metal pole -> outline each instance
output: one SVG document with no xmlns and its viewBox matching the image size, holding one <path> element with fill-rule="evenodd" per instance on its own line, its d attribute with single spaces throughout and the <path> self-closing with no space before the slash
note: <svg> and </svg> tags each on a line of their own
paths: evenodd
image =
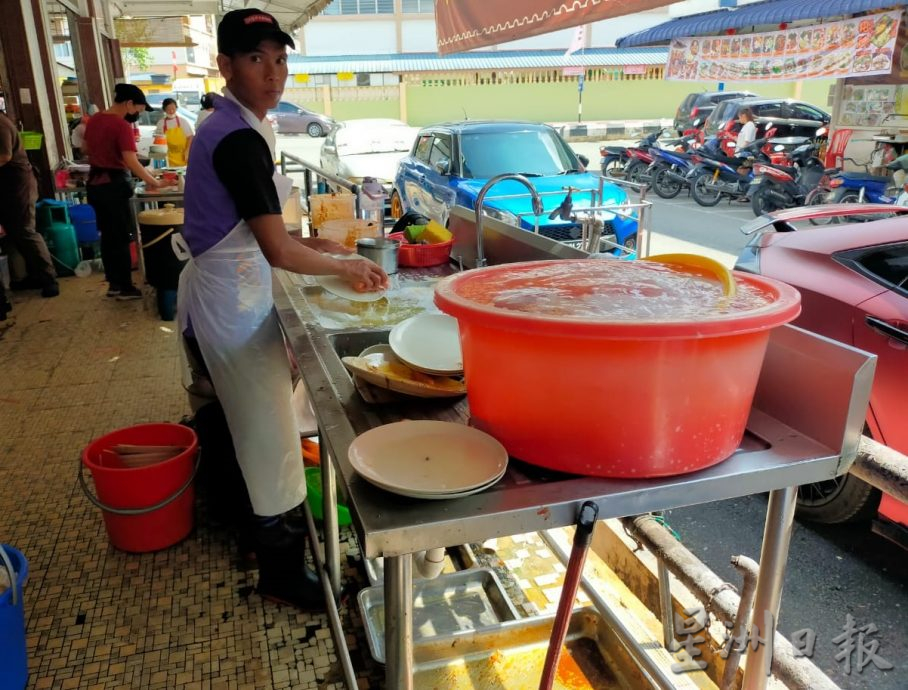
<svg viewBox="0 0 908 690">
<path fill-rule="evenodd" d="M 765 690 L 772 663 L 772 647 L 780 605 L 786 563 L 792 531 L 798 487 L 788 487 L 770 492 L 765 524 L 759 571 L 754 600 L 745 670 L 742 690 Z"/>
<path fill-rule="evenodd" d="M 675 690 L 676 685 L 651 654 L 657 652 L 664 655 L 666 662 L 673 660 L 670 655 L 657 646 L 653 649 L 644 649 L 636 639 L 634 635 L 616 615 L 605 600 L 586 578 L 581 577 L 580 585 L 608 626 L 618 639 L 652 686 L 661 690 Z M 569 555 L 561 546 L 551 531 L 539 531 L 539 535 L 560 561 L 566 566 L 569 560 Z"/>
<path fill-rule="evenodd" d="M 386 688 L 397 690 L 413 690 L 413 643 L 412 554 L 384 558 L 385 641 L 386 657 Z"/>
<path fill-rule="evenodd" d="M 310 542 L 313 546 L 313 557 L 316 563 L 316 570 L 323 589 L 327 610 L 327 614 L 337 652 L 337 656 L 341 663 L 347 690 L 358 690 L 359 687 L 339 614 L 326 573 L 318 544 L 318 534 L 308 502 L 304 502 L 304 509 Z"/>
<path fill-rule="evenodd" d="M 675 640 L 674 627 L 674 620 L 673 616 L 674 612 L 671 592 L 670 575 L 667 567 L 663 559 L 659 558 L 657 572 L 659 587 L 659 595 L 661 619 L 663 630 L 663 643 L 666 649 L 670 651 L 674 651 Z"/>
<path fill-rule="evenodd" d="M 341 592 L 340 573 L 339 527 L 337 512 L 336 480 L 334 467 L 328 454 L 326 436 L 320 431 L 319 435 L 320 441 L 319 448 L 323 503 L 323 527 L 325 550 L 325 564 L 332 590 L 335 598 L 339 597 Z"/>
</svg>

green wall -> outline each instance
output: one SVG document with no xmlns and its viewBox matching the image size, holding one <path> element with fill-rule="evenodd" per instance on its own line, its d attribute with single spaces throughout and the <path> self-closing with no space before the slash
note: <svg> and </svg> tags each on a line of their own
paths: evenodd
<svg viewBox="0 0 908 690">
<path fill-rule="evenodd" d="M 406 84 L 407 113 L 409 125 L 423 126 L 444 121 L 471 119 L 517 119 L 547 122 L 572 122 L 577 120 L 578 92 L 574 81 L 564 82 L 503 84 L 425 86 L 414 84 Z M 625 81 L 588 81 L 583 94 L 583 121 L 671 118 L 684 97 L 691 92 L 715 90 L 716 83 L 681 82 L 652 80 L 629 80 Z M 332 101 L 331 114 L 337 120 L 375 117 L 400 118 L 400 101 L 395 98 L 386 100 Z M 797 82 L 768 82 L 764 83 L 728 83 L 725 90 L 748 90 L 766 97 L 798 97 Z M 827 96 L 833 80 L 812 80 L 801 83 L 800 98 L 828 110 Z M 324 112 L 322 100 L 311 100 L 311 91 L 305 92 L 309 99 L 303 100 L 290 88 L 283 97 L 318 112 Z"/>
<path fill-rule="evenodd" d="M 577 117 L 578 94 L 575 82 L 550 83 L 433 86 L 407 85 L 408 120 L 411 125 L 422 126 L 448 120 L 462 120 L 465 114 L 471 119 L 495 118 L 540 121 L 575 121 Z M 677 107 L 686 95 L 694 91 L 716 90 L 715 83 L 640 80 L 624 81 L 588 82 L 583 93 L 583 117 L 584 121 L 672 118 Z M 726 90 L 749 90 L 765 97 L 796 97 L 797 89 L 795 81 L 757 84 L 726 83 Z M 832 80 L 803 81 L 800 98 L 828 110 L 827 94 Z"/>
<path fill-rule="evenodd" d="M 399 99 L 392 100 L 356 101 L 334 101 L 331 105 L 331 116 L 336 120 L 343 120 L 363 118 L 389 118 L 398 119 L 400 115 Z"/>
</svg>

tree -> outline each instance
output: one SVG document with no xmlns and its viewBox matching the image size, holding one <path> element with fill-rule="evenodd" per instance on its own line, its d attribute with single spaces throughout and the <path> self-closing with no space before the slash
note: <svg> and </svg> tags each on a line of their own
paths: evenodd
<svg viewBox="0 0 908 690">
<path fill-rule="evenodd" d="M 151 63 L 151 56 L 148 48 L 138 47 L 125 49 L 123 52 L 125 63 L 130 67 L 142 71 L 147 70 Z"/>
</svg>

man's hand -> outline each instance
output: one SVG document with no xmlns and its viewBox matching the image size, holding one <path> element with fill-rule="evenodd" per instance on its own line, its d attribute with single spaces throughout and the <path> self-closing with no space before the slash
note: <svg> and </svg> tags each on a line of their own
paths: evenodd
<svg viewBox="0 0 908 690">
<path fill-rule="evenodd" d="M 344 260 L 339 262 L 341 268 L 339 275 L 352 285 L 357 292 L 372 292 L 388 288 L 389 280 L 387 275 L 377 264 L 365 259 L 357 259 L 355 260 Z"/>
<path fill-rule="evenodd" d="M 150 177 L 145 183 L 146 189 L 158 189 L 164 187 L 165 183 L 161 179 Z"/>
<path fill-rule="evenodd" d="M 343 254 L 345 255 L 354 253 L 354 251 L 335 241 L 322 238 L 295 238 L 303 245 L 322 253 L 335 254 Z"/>
</svg>

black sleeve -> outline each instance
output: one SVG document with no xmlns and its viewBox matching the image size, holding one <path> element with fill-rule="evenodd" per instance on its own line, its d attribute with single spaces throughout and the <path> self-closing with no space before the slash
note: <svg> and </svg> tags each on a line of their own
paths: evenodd
<svg viewBox="0 0 908 690">
<path fill-rule="evenodd" d="M 267 144 L 259 133 L 249 127 L 231 132 L 219 142 L 213 153 L 213 163 L 216 174 L 233 199 L 240 217 L 246 221 L 262 215 L 273 214 L 281 215 L 282 211 L 273 180 L 274 164 Z"/>
</svg>

